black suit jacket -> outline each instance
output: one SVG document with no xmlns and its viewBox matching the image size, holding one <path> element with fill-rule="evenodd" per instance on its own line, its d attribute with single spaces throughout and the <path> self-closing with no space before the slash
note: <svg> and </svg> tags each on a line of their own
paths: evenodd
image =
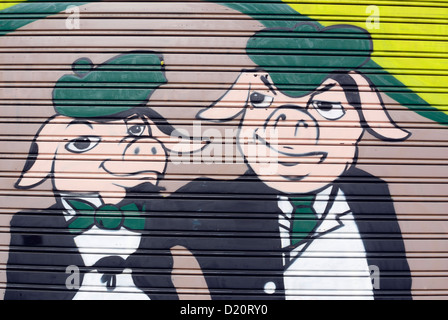
<svg viewBox="0 0 448 320">
<path fill-rule="evenodd" d="M 148 227 L 151 231 L 151 245 L 158 249 L 179 245 L 187 247 L 196 257 L 203 271 L 213 299 L 284 299 L 283 265 L 278 216 L 281 212 L 278 206 L 278 198 L 279 192 L 268 187 L 250 171 L 244 176 L 234 181 L 221 181 L 209 179 L 199 179 L 185 186 L 169 198 L 152 206 L 152 218 L 148 220 Z M 343 191 L 354 216 L 366 250 L 368 264 L 377 266 L 380 271 L 380 288 L 374 291 L 375 299 L 411 299 L 411 279 L 400 229 L 387 184 L 383 181 L 359 169 L 353 168 L 333 184 Z M 274 293 L 265 291 L 266 284 L 276 289 Z"/>
<path fill-rule="evenodd" d="M 62 210 L 56 205 L 47 210 L 39 212 L 21 212 L 14 215 L 11 222 L 11 238 L 7 268 L 7 288 L 5 294 L 5 300 L 71 300 L 77 292 L 66 288 L 66 280 L 71 275 L 66 273 L 66 268 L 73 265 L 81 268 L 85 265 L 75 245 L 74 238 L 64 228 L 66 224 L 62 215 Z M 80 277 L 81 283 L 83 275 L 81 272 Z"/>
<path fill-rule="evenodd" d="M 152 247 L 159 249 L 181 245 L 192 251 L 203 271 L 213 299 L 284 299 L 283 267 L 280 236 L 278 230 L 278 208 L 275 195 L 272 190 L 258 180 L 246 176 L 234 181 L 222 181 L 207 179 L 196 180 L 182 188 L 169 198 L 151 206 L 153 217 L 148 220 L 148 228 L 152 233 Z M 277 290 L 274 294 L 266 294 L 264 288 L 267 283 L 274 283 Z"/>
<path fill-rule="evenodd" d="M 147 224 L 140 247 L 127 261 L 126 266 L 132 268 L 134 283 L 152 299 L 177 299 L 177 293 L 171 280 L 171 272 L 173 265 L 170 248 L 177 245 L 183 245 L 192 251 L 204 272 L 213 299 L 284 299 L 283 266 L 278 220 L 278 192 L 268 187 L 250 173 L 234 181 L 223 181 L 203 179 L 192 182 L 167 199 L 151 199 L 146 206 L 149 210 Z M 11 221 L 11 241 L 7 271 L 7 287 L 5 299 L 28 299 L 37 300 L 72 299 L 77 290 L 67 290 L 65 285 L 69 275 L 66 271 L 67 266 L 74 265 L 81 268 L 81 284 L 83 274 L 88 271 L 75 244 L 73 235 L 68 232 L 61 205 L 56 205 L 43 212 L 24 212 L 16 214 Z M 377 265 L 380 271 L 380 289 L 374 291 L 376 298 L 411 298 L 411 279 L 400 229 L 386 182 L 357 169 L 352 169 L 335 183 L 345 194 L 361 234 L 366 250 L 369 265 Z M 265 293 L 265 284 L 276 289 L 274 293 Z"/>
<path fill-rule="evenodd" d="M 7 270 L 7 287 L 4 300 L 72 300 L 79 290 L 67 288 L 66 283 L 72 273 L 66 271 L 68 266 L 75 266 L 79 268 L 79 283 L 82 284 L 84 274 L 98 268 L 94 267 L 85 267 L 83 260 L 74 240 L 75 236 L 68 231 L 66 221 L 63 215 L 62 205 L 57 204 L 44 211 L 38 212 L 22 212 L 15 214 L 11 222 L 11 238 Z M 124 265 L 114 263 L 113 259 L 103 265 L 101 269 L 105 272 L 119 273 L 125 268 L 131 268 L 135 285 L 143 291 L 153 300 L 162 299 L 177 299 L 177 294 L 171 280 L 171 272 L 173 264 L 169 249 L 165 250 L 159 250 L 156 255 L 144 248 L 147 237 L 143 237 L 140 248 L 126 260 Z M 152 259 L 153 255 L 158 258 Z M 92 248 L 96 244 L 92 243 Z M 147 261 L 152 261 L 148 265 Z"/>
</svg>

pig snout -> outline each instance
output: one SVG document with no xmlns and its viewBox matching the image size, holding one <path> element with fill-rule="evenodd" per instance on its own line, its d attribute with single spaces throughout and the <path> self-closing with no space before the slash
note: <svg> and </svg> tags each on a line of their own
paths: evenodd
<svg viewBox="0 0 448 320">
<path fill-rule="evenodd" d="M 263 128 L 265 133 L 264 139 L 272 146 L 275 145 L 279 152 L 292 155 L 304 152 L 301 150 L 303 143 L 312 144 L 317 144 L 319 139 L 319 127 L 315 118 L 302 108 L 295 106 L 286 106 L 277 109 L 268 117 Z"/>
<path fill-rule="evenodd" d="M 127 178 L 132 178 L 128 184 L 132 185 L 132 181 L 138 180 L 152 180 L 157 181 L 160 175 L 164 173 L 166 165 L 166 160 L 167 154 L 162 144 L 157 140 L 150 138 L 146 138 L 135 140 L 127 143 L 123 142 L 124 148 L 121 158 L 117 160 L 113 159 L 109 159 L 102 162 L 101 166 L 107 173 L 116 177 Z"/>
</svg>

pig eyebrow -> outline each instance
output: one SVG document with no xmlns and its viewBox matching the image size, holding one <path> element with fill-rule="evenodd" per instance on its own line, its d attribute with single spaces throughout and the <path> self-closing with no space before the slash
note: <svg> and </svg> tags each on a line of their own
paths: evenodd
<svg viewBox="0 0 448 320">
<path fill-rule="evenodd" d="M 316 93 L 324 92 L 329 90 L 335 86 L 336 86 L 336 83 L 333 83 L 325 85 L 325 87 L 317 90 Z"/>
<path fill-rule="evenodd" d="M 86 125 L 90 128 L 93 129 L 93 127 L 91 123 L 85 120 L 75 120 L 77 119 L 74 120 L 68 124 L 66 128 L 67 128 L 73 125 L 77 125 L 79 124 Z"/>
<path fill-rule="evenodd" d="M 266 76 L 261 76 L 260 78 L 262 81 L 269 89 L 271 91 L 275 94 L 273 95 L 277 95 L 277 94 L 275 90 L 269 81 Z"/>
</svg>

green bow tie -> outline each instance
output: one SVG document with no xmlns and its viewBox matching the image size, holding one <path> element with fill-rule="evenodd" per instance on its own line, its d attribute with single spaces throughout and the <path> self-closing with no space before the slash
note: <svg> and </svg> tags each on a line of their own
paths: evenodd
<svg viewBox="0 0 448 320">
<path fill-rule="evenodd" d="M 145 218 L 141 215 L 145 210 L 144 206 L 141 212 L 136 204 L 130 204 L 119 208 L 112 205 L 105 205 L 99 208 L 96 207 L 86 202 L 77 200 L 67 200 L 71 207 L 76 211 L 76 215 L 69 224 L 68 229 L 73 233 L 78 233 L 88 229 L 95 225 L 96 225 L 102 229 L 113 230 L 118 230 L 122 226 L 131 230 L 143 230 L 145 226 Z"/>
<path fill-rule="evenodd" d="M 314 196 L 307 196 L 309 197 L 291 198 L 290 200 L 294 207 L 295 207 L 294 216 L 291 229 L 291 244 L 296 245 L 308 237 L 315 228 L 318 222 L 314 208 L 313 209 Z"/>
</svg>

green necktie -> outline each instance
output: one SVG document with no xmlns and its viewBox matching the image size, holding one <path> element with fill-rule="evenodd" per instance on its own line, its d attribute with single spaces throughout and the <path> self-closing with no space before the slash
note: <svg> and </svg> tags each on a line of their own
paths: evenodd
<svg viewBox="0 0 448 320">
<path fill-rule="evenodd" d="M 96 225 L 103 229 L 116 230 L 122 226 L 130 230 L 143 230 L 145 226 L 145 219 L 142 214 L 145 210 L 140 211 L 136 204 L 129 204 L 119 208 L 112 205 L 105 205 L 99 208 L 98 208 L 84 201 L 72 200 L 66 200 L 76 212 L 76 216 L 70 222 L 68 227 L 71 233 L 78 233 L 88 229 L 95 225 Z"/>
<path fill-rule="evenodd" d="M 308 237 L 311 232 L 313 231 L 317 224 L 317 220 L 316 213 L 312 205 L 314 201 L 314 196 L 305 196 L 307 197 L 289 198 L 294 207 L 293 218 L 291 226 L 291 243 L 293 246 L 296 245 Z"/>
</svg>

